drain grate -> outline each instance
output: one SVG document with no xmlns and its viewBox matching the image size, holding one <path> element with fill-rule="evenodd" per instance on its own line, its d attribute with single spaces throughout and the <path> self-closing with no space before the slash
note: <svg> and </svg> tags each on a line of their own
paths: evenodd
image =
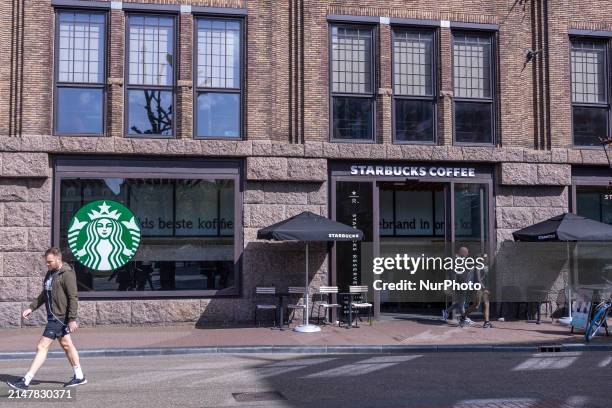
<svg viewBox="0 0 612 408">
<path fill-rule="evenodd" d="M 561 346 L 559 345 L 552 345 L 550 346 L 540 346 L 539 348 L 539 352 L 542 353 L 550 353 L 561 352 Z"/>
<path fill-rule="evenodd" d="M 232 393 L 233 398 L 238 402 L 252 402 L 273 401 L 288 400 L 280 392 L 274 391 L 267 391 L 265 392 L 252 392 L 236 393 Z"/>
</svg>

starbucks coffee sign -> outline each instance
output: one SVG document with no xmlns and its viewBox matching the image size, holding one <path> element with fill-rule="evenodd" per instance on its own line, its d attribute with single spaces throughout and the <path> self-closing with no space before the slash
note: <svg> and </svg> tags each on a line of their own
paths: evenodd
<svg viewBox="0 0 612 408">
<path fill-rule="evenodd" d="M 463 178 L 466 177 L 470 178 L 476 176 L 475 168 L 471 167 L 442 167 L 432 166 L 428 167 L 422 166 L 396 166 L 382 165 L 378 166 L 366 165 L 350 165 L 350 175 L 371 176 L 391 176 L 414 177 L 459 177 Z"/>
<path fill-rule="evenodd" d="M 128 208 L 117 202 L 109 200 L 101 200 L 88 203 L 79 209 L 70 221 L 68 232 L 68 240 L 69 246 L 76 260 L 88 268 L 100 271 L 107 271 L 116 269 L 128 263 L 134 256 L 140 244 L 141 234 L 140 226 L 134 215 Z"/>
</svg>

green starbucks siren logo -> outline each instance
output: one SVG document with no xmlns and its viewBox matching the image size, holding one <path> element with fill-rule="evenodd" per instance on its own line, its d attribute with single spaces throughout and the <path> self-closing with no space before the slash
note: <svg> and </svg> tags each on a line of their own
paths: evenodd
<svg viewBox="0 0 612 408">
<path fill-rule="evenodd" d="M 80 208 L 71 220 L 68 232 L 68 242 L 71 250 L 77 260 L 88 268 L 101 271 L 114 270 L 124 265 L 132 259 L 135 254 L 140 242 L 141 236 L 140 228 L 132 212 L 120 203 L 108 200 L 99 200 L 87 204 Z"/>
</svg>

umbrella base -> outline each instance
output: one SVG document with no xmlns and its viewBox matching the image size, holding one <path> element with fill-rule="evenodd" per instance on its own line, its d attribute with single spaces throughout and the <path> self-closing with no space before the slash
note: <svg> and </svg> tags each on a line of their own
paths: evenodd
<svg viewBox="0 0 612 408">
<path fill-rule="evenodd" d="M 322 330 L 319 326 L 311 324 L 307 324 L 309 325 L 300 325 L 294 328 L 293 330 L 297 332 L 308 333 L 319 332 Z"/>
</svg>

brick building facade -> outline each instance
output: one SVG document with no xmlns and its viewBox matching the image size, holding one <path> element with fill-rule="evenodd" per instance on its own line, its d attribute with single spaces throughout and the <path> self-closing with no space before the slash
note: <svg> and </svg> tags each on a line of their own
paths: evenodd
<svg viewBox="0 0 612 408">
<path fill-rule="evenodd" d="M 108 180 L 133 173 L 132 191 L 152 185 L 152 178 L 173 186 L 175 223 L 178 191 L 190 198 L 180 180 L 232 180 L 234 209 L 232 234 L 205 230 L 183 235 L 176 229 L 163 239 L 151 234 L 151 253 L 167 251 L 169 259 L 146 258 L 145 246 L 138 263 L 172 271 L 169 292 L 104 290 L 108 276 L 96 276 L 80 294 L 80 319 L 83 324 L 149 324 L 173 322 L 221 322 L 252 320 L 255 285 L 300 285 L 303 274 L 303 245 L 257 241 L 256 230 L 306 210 L 342 220 L 341 183 L 360 183 L 370 200 L 361 211 L 380 211 L 367 217 L 373 241 L 380 244 L 381 190 L 411 178 L 404 173 L 385 173 L 384 166 L 412 166 L 425 169 L 424 181 L 444 197 L 444 227 L 430 234 L 449 241 L 465 233 L 494 245 L 510 238 L 514 230 L 566 211 L 581 211 L 582 194 L 599 194 L 612 178 L 604 151 L 594 143 L 582 143 L 604 126 L 608 133 L 610 83 L 607 62 L 608 43 L 612 35 L 612 17 L 606 17 L 608 2 L 549 2 L 544 0 L 444 1 L 330 1 L 283 0 L 277 1 L 216 0 L 125 2 L 66 0 L 19 0 L 0 4 L 0 72 L 0 306 L 0 328 L 43 323 L 44 313 L 23 323 L 19 312 L 38 291 L 43 270 L 39 255 L 50 245 L 61 245 L 72 187 L 84 194 L 96 184 L 73 180 Z M 76 87 L 70 78 L 85 68 L 62 68 L 60 14 L 66 17 L 66 32 L 85 26 L 91 42 L 93 26 L 102 30 L 100 70 L 86 68 L 97 79 L 84 81 L 92 93 L 100 92 L 100 132 L 74 132 L 78 117 L 60 110 L 74 102 L 60 96 Z M 171 133 L 152 137 L 134 130 L 143 118 L 129 115 L 137 110 L 140 87 L 147 86 L 170 97 Z M 436 174 L 436 168 L 474 168 L 481 201 L 479 227 L 466 223 L 469 234 L 456 226 L 457 208 L 449 197 L 472 183 L 460 174 Z M 311 251 L 312 289 L 323 284 L 347 284 L 337 253 L 330 257 L 324 244 Z M 149 82 L 137 63 L 130 69 L 130 47 L 141 53 L 143 68 L 151 58 L 167 70 Z M 215 42 L 222 35 L 225 53 L 221 69 L 197 53 Z M 213 100 L 237 105 L 236 116 L 216 122 Z M 147 55 L 148 40 L 160 48 L 162 33 L 169 33 L 168 64 L 155 53 Z M 198 288 L 180 293 L 177 276 L 189 276 L 199 269 Z M 155 34 L 139 42 L 137 35 L 148 36 L 147 16 L 156 17 Z M 411 126 L 411 115 L 423 115 L 424 132 Z M 103 16 L 83 25 L 74 14 Z M 470 127 L 475 118 L 488 122 L 490 128 Z M 161 220 L 161 208 L 140 210 Z M 227 124 L 226 138 L 209 133 Z M 239 43 L 230 56 L 228 37 Z M 416 62 L 415 43 L 426 56 Z M 229 57 L 239 60 L 229 75 Z M 360 103 L 359 119 L 350 109 Z M 472 116 L 457 116 L 460 109 L 467 109 Z M 217 197 L 217 216 L 225 209 Z M 587 124 L 605 117 L 598 128 Z M 470 137 L 470 128 L 485 138 Z M 595 71 L 579 71 L 580 63 Z M 411 139 L 415 131 L 426 139 Z M 202 250 L 188 252 L 189 244 Z M 404 81 L 412 91 L 402 92 Z"/>
</svg>

